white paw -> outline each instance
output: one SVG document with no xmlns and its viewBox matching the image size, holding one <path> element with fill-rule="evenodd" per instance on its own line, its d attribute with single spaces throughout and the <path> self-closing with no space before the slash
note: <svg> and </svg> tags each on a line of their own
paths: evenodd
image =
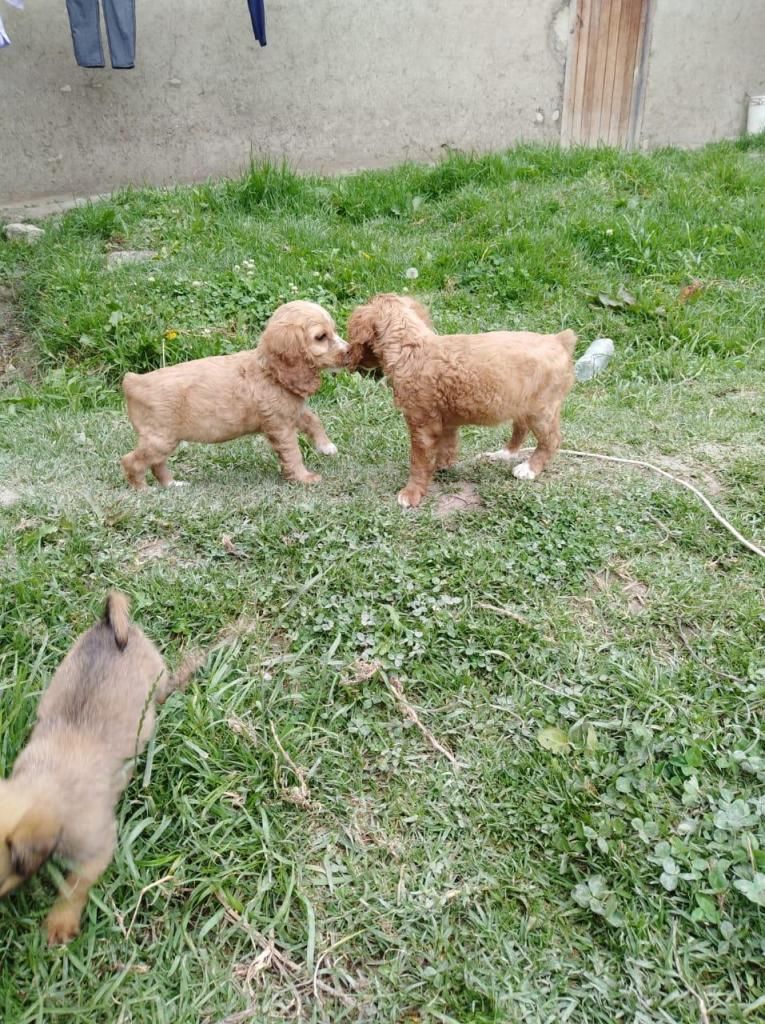
<svg viewBox="0 0 765 1024">
<path fill-rule="evenodd" d="M 189 486 L 189 482 L 181 480 L 174 479 L 169 482 L 168 486 L 175 487 L 185 487 Z"/>
<path fill-rule="evenodd" d="M 411 503 L 409 498 L 403 490 L 398 493 L 397 497 L 397 501 L 400 507 L 405 508 L 411 508 Z"/>
<path fill-rule="evenodd" d="M 528 462 L 522 462 L 513 468 L 513 474 L 517 479 L 526 480 L 534 480 L 537 475 L 530 467 Z"/>
<path fill-rule="evenodd" d="M 324 444 L 317 444 L 316 449 L 320 454 L 327 456 L 334 456 L 338 454 L 338 450 L 335 444 L 331 442 Z"/>
<path fill-rule="evenodd" d="M 511 461 L 516 453 L 511 452 L 508 448 L 503 448 L 503 449 L 483 453 L 480 457 L 485 460 L 495 462 L 504 462 Z"/>
</svg>

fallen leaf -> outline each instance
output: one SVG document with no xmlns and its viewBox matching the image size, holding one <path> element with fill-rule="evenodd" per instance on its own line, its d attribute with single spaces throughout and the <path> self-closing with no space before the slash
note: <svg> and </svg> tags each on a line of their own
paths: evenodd
<svg viewBox="0 0 765 1024">
<path fill-rule="evenodd" d="M 625 289 L 623 285 L 620 285 L 617 291 L 616 298 L 605 293 L 598 293 L 597 300 L 602 307 L 614 309 L 623 309 L 628 306 L 633 306 L 637 303 L 635 297 Z"/>
<path fill-rule="evenodd" d="M 236 547 L 229 535 L 223 534 L 221 537 L 221 544 L 226 553 L 235 558 L 242 560 L 246 559 L 246 554 Z"/>
<path fill-rule="evenodd" d="M 703 282 L 698 279 L 694 279 L 690 284 L 683 287 L 680 291 L 678 299 L 680 303 L 685 303 L 691 298 L 697 295 L 705 286 Z"/>
<path fill-rule="evenodd" d="M 539 745 L 545 749 L 557 754 L 566 752 L 570 746 L 568 734 L 556 727 L 548 727 L 538 732 L 537 739 Z"/>
<path fill-rule="evenodd" d="M 752 902 L 765 907 L 765 874 L 756 872 L 751 880 L 739 879 L 733 882 L 735 888 L 737 889 Z"/>
<path fill-rule="evenodd" d="M 619 309 L 623 307 L 623 303 L 620 301 L 611 297 L 604 293 L 599 293 L 597 296 L 598 301 L 603 307 Z"/>
</svg>

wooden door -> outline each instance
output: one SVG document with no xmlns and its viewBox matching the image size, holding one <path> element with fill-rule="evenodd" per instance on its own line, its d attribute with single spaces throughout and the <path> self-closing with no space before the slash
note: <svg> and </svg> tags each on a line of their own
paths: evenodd
<svg viewBox="0 0 765 1024">
<path fill-rule="evenodd" d="M 596 145 L 602 143 L 629 148 L 637 144 L 640 127 L 651 0 L 572 0 L 572 17 L 566 73 L 561 139 L 564 144 Z"/>
</svg>

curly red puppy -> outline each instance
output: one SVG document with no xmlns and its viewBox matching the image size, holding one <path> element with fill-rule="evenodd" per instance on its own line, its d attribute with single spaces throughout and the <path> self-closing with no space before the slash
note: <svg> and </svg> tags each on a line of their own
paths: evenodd
<svg viewBox="0 0 765 1024">
<path fill-rule="evenodd" d="M 459 427 L 466 425 L 495 425 L 513 421 L 512 436 L 503 450 L 486 454 L 488 458 L 510 460 L 517 454 L 530 430 L 537 439 L 537 447 L 529 459 L 515 466 L 513 472 L 518 479 L 535 479 L 561 444 L 560 417 L 562 404 L 574 381 L 572 354 L 577 340 L 571 329 L 555 335 L 502 331 L 473 335 L 436 335 L 427 312 L 419 303 L 408 297 L 386 294 L 377 296 L 354 311 L 348 323 L 349 367 L 353 369 L 381 367 L 393 390 L 395 404 L 403 413 L 410 433 L 411 453 L 409 480 L 397 497 L 402 507 L 417 507 L 425 495 L 435 470 L 453 465 L 457 457 Z"/>
<path fill-rule="evenodd" d="M 203 358 L 142 374 L 127 373 L 122 381 L 129 417 L 139 438 L 135 449 L 120 460 L 127 480 L 136 489 L 146 488 L 145 475 L 148 468 L 163 487 L 174 482 L 166 461 L 181 441 L 218 443 L 254 433 L 264 433 L 277 455 L 285 478 L 303 483 L 317 483 L 322 477 L 306 470 L 298 444 L 298 431 L 309 435 L 320 454 L 333 455 L 338 451 L 326 433 L 317 415 L 308 408 L 304 400 L 321 386 L 320 370 L 345 366 L 349 346 L 336 334 L 334 321 L 322 307 L 314 302 L 294 301 L 280 306 L 269 319 L 257 348 L 228 355 Z"/>
</svg>

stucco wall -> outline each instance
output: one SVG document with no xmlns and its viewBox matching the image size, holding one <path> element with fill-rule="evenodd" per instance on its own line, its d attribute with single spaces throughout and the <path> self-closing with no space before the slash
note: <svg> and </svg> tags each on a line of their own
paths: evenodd
<svg viewBox="0 0 765 1024">
<path fill-rule="evenodd" d="M 558 141 L 569 22 L 569 0 L 270 0 L 266 0 L 269 45 L 262 50 L 252 37 L 246 0 L 137 0 L 138 36 L 137 68 L 131 71 L 83 70 L 75 64 L 64 0 L 29 0 L 24 12 L 1 5 L 13 46 L 0 51 L 0 205 L 41 197 L 99 194 L 125 184 L 165 184 L 239 172 L 253 153 L 284 157 L 301 170 L 333 171 L 436 158 L 445 146 L 478 150 L 501 149 L 521 139 Z M 744 127 L 745 93 L 765 92 L 765 0 L 655 0 L 640 145 L 694 145 L 739 134 Z"/>
<path fill-rule="evenodd" d="M 137 67 L 131 71 L 81 70 L 75 63 L 64 0 L 29 0 L 23 12 L 1 5 L 12 46 L 0 52 L 0 205 L 38 196 L 102 193 L 125 183 L 169 183 L 237 172 L 254 152 L 284 157 L 300 169 L 330 171 L 390 164 L 405 158 L 431 159 L 445 146 L 482 150 L 503 148 L 519 139 L 556 140 L 564 77 L 566 23 L 554 17 L 569 0 L 355 0 L 266 0 L 269 45 L 261 50 L 253 38 L 245 0 L 137 0 Z"/>
<path fill-rule="evenodd" d="M 746 116 L 746 94 L 765 94 L 765 0 L 655 0 L 641 139 L 641 146 L 648 147 L 671 144 L 690 147 L 725 138 L 737 137 L 744 131 Z"/>
</svg>

